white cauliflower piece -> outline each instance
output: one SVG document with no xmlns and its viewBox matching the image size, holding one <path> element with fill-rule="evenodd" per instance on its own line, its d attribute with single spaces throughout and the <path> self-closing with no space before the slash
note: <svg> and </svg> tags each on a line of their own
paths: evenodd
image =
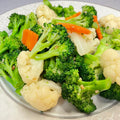
<svg viewBox="0 0 120 120">
<path fill-rule="evenodd" d="M 108 21 L 105 25 L 105 31 L 109 34 L 111 34 L 113 31 L 113 29 L 118 29 L 119 28 L 117 22 L 114 20 L 110 20 L 112 21 Z"/>
<path fill-rule="evenodd" d="M 36 13 L 38 18 L 43 16 L 48 19 L 51 20 L 49 19 L 57 17 L 57 14 L 51 9 L 47 6 L 43 4 L 42 4 L 39 6 L 38 7 L 36 10 Z"/>
<path fill-rule="evenodd" d="M 105 31 L 109 34 L 111 34 L 113 31 L 113 29 L 120 29 L 120 17 L 117 17 L 112 14 L 105 16 L 100 19 L 99 21 L 101 26 L 105 27 Z"/>
<path fill-rule="evenodd" d="M 106 26 L 104 25 L 109 21 L 113 20 L 115 16 L 113 14 L 109 14 L 109 15 L 102 17 L 101 17 L 99 21 L 102 26 Z"/>
<path fill-rule="evenodd" d="M 100 63 L 103 68 L 104 68 L 111 65 L 115 63 L 120 59 L 120 55 L 117 51 L 112 49 L 109 49 L 104 52 L 103 53 L 101 56 Z"/>
<path fill-rule="evenodd" d="M 42 26 L 43 28 L 44 26 L 43 25 L 44 23 L 48 23 L 51 22 L 52 19 L 63 19 L 63 20 L 66 18 L 62 17 L 58 17 L 56 13 L 51 9 L 47 6 L 42 4 L 39 6 L 38 7 L 36 10 L 36 12 L 38 19 L 38 24 Z"/>
<path fill-rule="evenodd" d="M 49 23 L 51 21 L 49 20 L 43 16 L 42 15 L 39 19 L 38 17 L 38 21 L 37 21 L 39 25 L 42 25 L 40 26 L 44 27 L 44 23 Z"/>
<path fill-rule="evenodd" d="M 43 66 L 44 62 L 43 60 L 39 60 L 31 59 L 29 56 L 30 52 L 28 51 L 23 51 L 18 55 L 17 62 L 18 68 L 19 74 L 20 74 L 22 79 L 24 83 L 30 84 L 30 83 L 38 81 L 39 78 L 41 73 L 43 72 Z"/>
<path fill-rule="evenodd" d="M 60 98 L 61 94 L 61 87 L 57 84 L 52 81 L 43 79 L 43 80 L 33 83 L 29 84 L 31 85 L 26 85 L 22 88 L 21 93 L 25 100 L 32 106 L 37 109 L 41 111 L 45 111 L 50 109 L 56 106 L 57 103 L 59 98 Z"/>
<path fill-rule="evenodd" d="M 96 49 L 100 42 L 99 39 L 95 38 L 96 37 L 96 33 L 94 28 L 90 28 L 91 32 L 92 33 L 88 34 L 81 35 L 74 32 L 70 33 L 69 34 L 72 41 L 76 47 L 77 48 L 77 52 L 78 52 L 80 56 L 81 54 L 81 56 L 86 54 L 89 53 L 93 53 L 97 50 Z"/>
<path fill-rule="evenodd" d="M 112 49 L 109 49 L 105 51 L 102 55 L 100 59 L 100 65 L 102 66 L 103 70 L 103 74 L 105 77 L 106 78 L 110 78 L 113 84 L 115 81 L 119 86 L 120 84 L 120 55 L 116 50 Z"/>
</svg>

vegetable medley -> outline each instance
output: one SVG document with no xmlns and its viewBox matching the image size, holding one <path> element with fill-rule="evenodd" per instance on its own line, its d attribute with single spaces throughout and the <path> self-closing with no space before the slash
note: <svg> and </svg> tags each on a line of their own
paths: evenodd
<svg viewBox="0 0 120 120">
<path fill-rule="evenodd" d="M 46 111 L 56 106 L 60 97 L 67 100 L 77 108 L 81 112 L 88 114 L 96 110 L 96 106 L 93 101 L 92 97 L 99 94 L 101 96 L 107 99 L 112 99 L 120 101 L 120 51 L 120 18 L 113 15 L 104 16 L 98 20 L 98 16 L 95 7 L 87 5 L 82 6 L 82 11 L 75 11 L 72 5 L 65 7 L 60 5 L 54 6 L 47 0 L 43 0 L 43 4 L 42 4 L 36 9 L 36 13 L 31 12 L 31 13 L 27 15 L 23 15 L 16 13 L 12 13 L 9 18 L 9 22 L 8 27 L 12 32 L 9 36 L 6 31 L 0 31 L 0 76 L 4 78 L 3 80 L 7 80 L 15 88 L 15 92 L 20 95 L 32 106 L 37 109 L 41 111 Z"/>
</svg>

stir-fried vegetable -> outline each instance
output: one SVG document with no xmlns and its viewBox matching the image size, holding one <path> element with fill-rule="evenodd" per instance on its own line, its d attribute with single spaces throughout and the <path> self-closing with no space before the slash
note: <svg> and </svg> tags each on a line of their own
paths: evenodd
<svg viewBox="0 0 120 120">
<path fill-rule="evenodd" d="M 21 92 L 25 100 L 31 105 L 37 109 L 45 111 L 52 108 L 57 104 L 58 100 L 61 96 L 66 99 L 71 103 L 80 111 L 88 114 L 97 109 L 92 99 L 92 96 L 99 94 L 104 97 L 110 99 L 115 99 L 120 101 L 120 79 L 119 75 L 120 57 L 119 53 L 120 47 L 120 29 L 115 28 L 108 34 L 106 31 L 107 27 L 104 28 L 105 25 L 100 25 L 98 19 L 97 12 L 94 6 L 84 5 L 81 12 L 76 12 L 72 6 L 64 7 L 60 5 L 54 6 L 47 0 L 43 0 L 44 5 L 40 6 L 38 10 L 37 8 L 36 14 L 32 12 L 27 15 L 23 15 L 16 13 L 11 14 L 9 18 L 9 22 L 8 27 L 11 31 L 10 35 L 5 31 L 0 31 L 0 76 L 6 79 L 15 89 L 18 94 Z M 109 48 L 116 50 L 114 54 L 105 54 Z M 44 13 L 47 7 L 49 11 L 51 10 L 50 14 L 46 21 L 45 17 L 49 14 Z M 39 24 L 41 19 L 43 20 L 41 25 Z M 109 67 L 111 71 L 111 74 L 109 71 Z M 107 63 L 107 69 L 105 66 Z M 41 12 L 42 8 L 44 10 Z"/>
</svg>

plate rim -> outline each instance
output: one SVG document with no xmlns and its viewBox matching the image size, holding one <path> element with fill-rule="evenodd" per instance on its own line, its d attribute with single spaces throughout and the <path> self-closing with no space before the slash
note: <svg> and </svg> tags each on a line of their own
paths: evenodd
<svg viewBox="0 0 120 120">
<path fill-rule="evenodd" d="M 2 80 L 3 79 L 5 78 L 0 77 L 0 86 L 4 92 L 5 92 L 8 97 L 9 95 L 9 99 L 10 98 L 16 103 L 24 107 L 25 108 L 27 108 L 29 110 L 33 111 L 33 112 L 38 114 L 43 115 L 50 117 L 59 118 L 66 119 L 81 118 L 89 116 L 92 116 L 102 112 L 102 111 L 103 110 L 105 110 L 104 111 L 109 109 L 111 108 L 119 102 L 115 100 L 114 99 L 114 103 L 110 106 L 107 106 L 109 107 L 103 109 L 101 111 L 99 112 L 100 111 L 94 112 L 88 115 L 83 113 L 83 115 L 79 116 L 80 115 L 68 117 L 69 116 L 62 116 L 64 117 L 60 116 L 56 116 L 48 114 L 45 113 L 45 112 L 34 110 L 34 107 L 33 109 L 28 106 L 29 105 L 24 105 L 24 103 L 23 103 L 19 100 L 16 99 L 9 94 L 10 93 L 6 91 L 4 85 L 1 84 L 3 83 Z M 89 2 L 85 2 L 74 0 L 76 1 L 72 0 L 59 0 L 53 1 L 55 0 L 49 0 L 53 3 L 60 1 L 64 2 L 65 1 L 76 2 L 81 3 L 94 5 L 96 6 L 108 8 L 114 10 L 118 12 L 120 12 L 119 10 L 111 7 L 110 6 L 102 5 L 95 3 Z M 39 2 L 35 2 L 28 4 L 22 5 L 13 9 L 8 10 L 5 12 L 1 14 L 0 13 L 0 17 L 3 15 L 11 13 L 14 11 L 23 7 L 30 6 L 28 5 L 33 6 L 37 4 L 39 4 L 37 5 L 44 3 L 41 1 Z"/>
</svg>

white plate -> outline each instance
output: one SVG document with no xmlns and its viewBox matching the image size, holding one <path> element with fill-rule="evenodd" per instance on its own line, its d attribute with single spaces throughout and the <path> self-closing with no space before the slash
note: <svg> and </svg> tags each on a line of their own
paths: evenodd
<svg viewBox="0 0 120 120">
<path fill-rule="evenodd" d="M 85 114 L 80 112 L 72 105 L 66 101 L 65 101 L 62 99 L 60 99 L 58 105 L 54 108 L 49 111 L 45 112 L 42 112 L 38 111 L 25 102 L 23 98 L 15 93 L 14 90 L 14 89 L 7 81 L 2 78 L 0 78 L 0 82 L 1 86 L 6 93 L 16 102 L 22 105 L 27 108 L 36 112 L 44 114 L 50 116 L 62 118 L 71 118 L 84 117 L 87 115 Z M 65 7 L 67 7 L 69 5 L 73 5 L 76 11 L 81 11 L 81 7 L 84 5 L 93 5 L 96 9 L 98 14 L 98 18 L 99 18 L 106 15 L 110 14 L 114 14 L 116 16 L 120 16 L 120 12 L 111 8 L 106 7 L 95 4 L 85 3 L 86 2 L 69 1 L 53 1 L 52 3 L 53 5 L 57 5 L 59 4 Z M 9 21 L 8 19 L 11 14 L 12 13 L 17 12 L 15 13 L 25 14 L 25 15 L 30 13 L 31 12 L 35 12 L 36 8 L 43 3 L 34 3 L 36 4 L 32 4 L 20 7 L 16 9 L 14 9 L 1 15 L 0 16 L 0 31 L 4 30 L 8 32 L 8 33 L 10 32 L 7 27 Z M 105 110 L 112 107 L 113 105 L 117 103 L 115 100 L 107 100 L 99 96 L 94 96 L 93 98 L 95 105 L 96 103 L 97 108 L 98 109 L 91 114 L 91 115 L 96 114 Z"/>
</svg>

